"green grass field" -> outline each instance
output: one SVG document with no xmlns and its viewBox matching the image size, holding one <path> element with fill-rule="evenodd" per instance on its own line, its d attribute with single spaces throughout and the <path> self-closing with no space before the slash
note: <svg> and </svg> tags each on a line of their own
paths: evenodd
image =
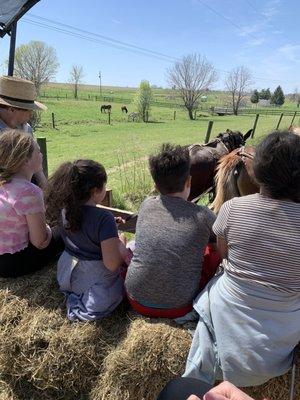
<svg viewBox="0 0 300 400">
<path fill-rule="evenodd" d="M 61 162 L 81 158 L 92 158 L 102 163 L 108 171 L 109 179 L 108 185 L 113 189 L 115 204 L 130 209 L 136 209 L 144 195 L 151 190 L 152 186 L 147 167 L 147 156 L 163 142 L 169 142 L 179 144 L 203 143 L 209 119 L 214 121 L 211 137 L 227 129 L 238 130 L 244 133 L 253 126 L 255 115 L 231 116 L 212 116 L 205 112 L 199 111 L 199 115 L 195 121 L 190 121 L 184 109 L 180 108 L 169 107 L 169 90 L 155 89 L 155 97 L 159 96 L 162 103 L 166 98 L 166 106 L 152 106 L 149 123 L 135 122 L 129 122 L 126 114 L 122 114 L 120 102 L 112 102 L 111 124 L 108 126 L 108 115 L 100 112 L 101 101 L 83 100 L 68 99 L 40 98 L 48 107 L 47 111 L 43 112 L 41 123 L 35 133 L 36 137 L 46 137 L 49 170 L 50 175 Z M 279 115 L 261 115 L 258 122 L 255 137 L 252 143 L 276 127 Z M 134 90 L 126 88 L 104 89 L 108 92 L 112 91 L 120 98 L 122 94 L 127 98 L 133 99 Z M 45 94 L 52 95 L 54 90 L 68 91 L 70 95 L 70 85 L 56 85 L 56 87 L 45 88 Z M 282 118 L 281 127 L 288 127 L 292 117 L 288 116 Z M 85 94 L 95 93 L 95 87 L 86 87 Z M 55 113 L 56 129 L 52 128 L 51 113 Z M 128 103 L 129 112 L 134 111 L 133 103 Z M 298 110 L 290 106 L 285 109 Z M 174 110 L 176 110 L 176 120 L 174 120 Z M 299 124 L 299 116 L 294 123 Z"/>
</svg>

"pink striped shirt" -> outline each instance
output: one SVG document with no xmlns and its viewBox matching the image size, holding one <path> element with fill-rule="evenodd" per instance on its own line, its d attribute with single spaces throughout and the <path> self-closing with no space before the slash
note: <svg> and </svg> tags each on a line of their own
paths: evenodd
<svg viewBox="0 0 300 400">
<path fill-rule="evenodd" d="M 29 242 L 29 233 L 26 219 L 26 215 L 39 213 L 45 211 L 43 196 L 42 190 L 38 187 L 25 179 L 17 178 L 13 178 L 11 182 L 5 184 L 0 187 L 0 254 L 9 253 L 13 254 L 27 247 Z"/>
</svg>

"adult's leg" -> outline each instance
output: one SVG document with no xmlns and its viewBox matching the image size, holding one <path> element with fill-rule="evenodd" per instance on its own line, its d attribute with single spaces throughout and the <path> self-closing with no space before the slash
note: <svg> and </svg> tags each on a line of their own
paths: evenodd
<svg viewBox="0 0 300 400">
<path fill-rule="evenodd" d="M 192 378 L 179 377 L 174 379 L 170 381 L 160 393 L 157 400 L 187 400 L 188 397 L 193 394 L 201 398 L 212 388 L 212 386 L 200 380 Z"/>
</svg>

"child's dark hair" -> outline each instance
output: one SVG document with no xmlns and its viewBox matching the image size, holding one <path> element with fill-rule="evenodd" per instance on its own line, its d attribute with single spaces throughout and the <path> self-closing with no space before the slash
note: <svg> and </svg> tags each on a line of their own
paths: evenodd
<svg viewBox="0 0 300 400">
<path fill-rule="evenodd" d="M 46 217 L 51 225 L 57 224 L 61 219 L 61 210 L 65 208 L 65 216 L 68 224 L 67 229 L 73 231 L 80 230 L 82 214 L 81 207 L 91 196 L 92 189 L 97 188 L 102 189 L 107 181 L 107 175 L 103 166 L 97 162 L 90 160 L 75 160 L 77 161 L 63 163 L 54 173 L 49 180 L 45 195 L 46 209 Z"/>
<path fill-rule="evenodd" d="M 275 199 L 288 199 L 295 202 L 300 202 L 300 137 L 294 133 L 287 131 L 275 131 L 264 138 L 261 143 L 257 146 L 253 163 L 254 173 L 259 184 Z"/>
<path fill-rule="evenodd" d="M 152 177 L 158 189 L 161 194 L 166 194 L 180 192 L 184 191 L 184 185 L 190 173 L 190 158 L 188 149 L 185 147 L 173 145 L 167 143 L 162 145 L 158 154 L 151 155 L 149 158 L 149 166 Z"/>
</svg>

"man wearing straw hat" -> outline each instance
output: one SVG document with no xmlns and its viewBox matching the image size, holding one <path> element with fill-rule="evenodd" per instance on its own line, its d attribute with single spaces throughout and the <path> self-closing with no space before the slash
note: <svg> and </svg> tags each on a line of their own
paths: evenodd
<svg viewBox="0 0 300 400">
<path fill-rule="evenodd" d="M 35 101 L 36 95 L 36 91 L 33 82 L 16 77 L 6 76 L 2 76 L 0 79 L 0 135 L 6 128 L 16 129 L 20 129 L 32 135 L 32 129 L 28 122 L 32 115 L 32 111 L 37 110 L 45 110 L 48 108 L 41 103 Z M 40 187 L 44 187 L 47 181 L 42 171 L 34 175 Z"/>
</svg>

